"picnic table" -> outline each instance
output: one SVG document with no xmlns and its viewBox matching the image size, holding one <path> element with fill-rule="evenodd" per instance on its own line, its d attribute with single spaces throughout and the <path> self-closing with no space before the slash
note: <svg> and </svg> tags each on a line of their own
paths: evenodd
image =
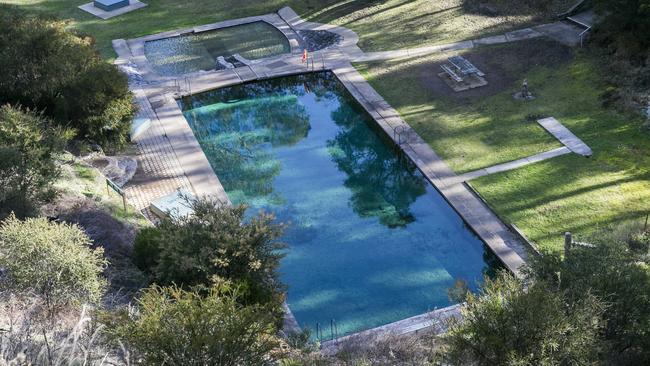
<svg viewBox="0 0 650 366">
<path fill-rule="evenodd" d="M 453 79 L 458 82 L 462 82 L 466 76 L 472 75 L 476 75 L 481 77 L 486 75 L 477 68 L 470 62 L 462 56 L 453 56 L 448 59 L 449 65 L 443 64 L 441 67 L 445 73 L 446 73 Z"/>
</svg>

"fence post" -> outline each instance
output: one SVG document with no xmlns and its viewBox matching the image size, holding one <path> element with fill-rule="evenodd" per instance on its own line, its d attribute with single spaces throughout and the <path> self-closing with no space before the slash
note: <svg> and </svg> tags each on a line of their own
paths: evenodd
<svg viewBox="0 0 650 366">
<path fill-rule="evenodd" d="M 564 252 L 564 255 L 565 259 L 568 257 L 572 243 L 572 234 L 569 232 L 565 232 Z"/>
</svg>

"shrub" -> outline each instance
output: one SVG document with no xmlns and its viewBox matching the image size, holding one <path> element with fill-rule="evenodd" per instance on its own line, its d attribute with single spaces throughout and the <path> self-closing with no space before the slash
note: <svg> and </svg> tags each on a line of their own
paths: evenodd
<svg viewBox="0 0 650 366">
<path fill-rule="evenodd" d="M 60 128 L 52 127 L 49 121 L 40 114 L 5 105 L 0 108 L 0 188 L 0 220 L 13 211 L 18 217 L 24 217 L 33 214 L 40 203 L 51 195 L 51 184 L 59 177 L 59 169 L 55 161 L 55 156 L 62 151 L 69 134 Z"/>
<path fill-rule="evenodd" d="M 91 242 L 82 230 L 75 225 L 52 223 L 42 217 L 21 221 L 10 215 L 0 226 L 0 265 L 7 273 L 3 284 L 8 290 L 18 294 L 37 295 L 43 298 L 51 313 L 66 305 L 85 302 L 99 302 L 105 286 L 105 281 L 100 277 L 106 263 L 102 255 L 102 249 L 90 249 Z"/>
<path fill-rule="evenodd" d="M 147 227 L 141 229 L 135 238 L 133 250 L 133 261 L 136 266 L 143 271 L 151 275 L 151 271 L 156 264 L 159 250 L 159 244 L 162 238 L 160 229 L 153 227 Z"/>
<path fill-rule="evenodd" d="M 60 125 L 73 127 L 77 132 L 79 137 L 95 141 L 106 147 L 120 147 L 127 141 L 130 122 L 135 112 L 126 76 L 121 73 L 112 65 L 105 63 L 94 50 L 91 39 L 78 36 L 68 30 L 65 22 L 51 19 L 25 16 L 4 6 L 0 14 L 0 50 L 0 71 L 0 103 L 20 104 L 43 112 Z"/>
<path fill-rule="evenodd" d="M 262 365 L 268 363 L 270 352 L 274 350 L 278 344 L 275 334 L 274 318 L 266 305 L 240 305 L 238 290 L 230 289 L 224 286 L 212 289 L 206 294 L 183 290 L 177 287 L 162 287 L 154 286 L 144 292 L 136 312 L 130 314 L 124 311 L 114 316 L 107 314 L 105 321 L 108 325 L 110 334 L 117 340 L 123 341 L 142 361 L 145 365 Z"/>
<path fill-rule="evenodd" d="M 549 254 L 533 263 L 534 270 L 533 275 L 534 279 L 545 281 L 554 281 L 560 289 L 568 294 L 567 300 L 574 303 L 582 301 L 587 296 L 597 296 L 606 306 L 603 316 L 605 324 L 600 336 L 607 342 L 609 358 L 608 364 L 650 364 L 650 285 L 650 268 L 647 248 L 649 235 L 645 233 L 632 233 L 619 240 L 607 235 L 599 235 L 594 241 L 596 248 L 573 247 L 566 259 L 561 260 L 558 255 Z"/>
<path fill-rule="evenodd" d="M 194 215 L 178 219 L 164 219 L 157 228 L 143 231 L 137 236 L 134 260 L 151 274 L 152 281 L 160 285 L 176 284 L 188 287 L 199 285 L 208 286 L 215 282 L 230 281 L 242 287 L 243 299 L 250 302 L 264 302 L 279 300 L 284 289 L 280 286 L 277 271 L 282 254 L 278 251 L 285 247 L 276 241 L 282 231 L 282 227 L 274 224 L 272 215 L 263 214 L 245 220 L 245 206 L 231 207 L 209 200 L 193 201 Z"/>
<path fill-rule="evenodd" d="M 598 360 L 599 352 L 598 332 L 601 326 L 600 317 L 603 307 L 595 298 L 586 296 L 585 300 L 571 304 L 566 303 L 562 292 L 554 291 L 541 281 L 537 281 L 525 289 L 524 283 L 507 273 L 500 273 L 494 281 L 488 278 L 483 285 L 479 295 L 468 294 L 466 306 L 462 310 L 463 320 L 453 320 L 445 337 L 447 362 L 457 365 L 473 364 L 484 365 L 550 365 L 593 364 Z"/>
</svg>

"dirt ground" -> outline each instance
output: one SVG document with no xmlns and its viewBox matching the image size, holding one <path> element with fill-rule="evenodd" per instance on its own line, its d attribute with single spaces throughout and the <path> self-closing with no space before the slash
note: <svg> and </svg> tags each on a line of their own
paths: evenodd
<svg viewBox="0 0 650 366">
<path fill-rule="evenodd" d="M 523 41 L 494 46 L 482 46 L 459 53 L 486 74 L 485 78 L 489 84 L 485 86 L 461 92 L 453 92 L 438 75 L 441 70 L 440 65 L 446 62 L 446 58 L 452 56 L 448 54 L 436 57 L 428 61 L 415 65 L 413 71 L 419 74 L 422 87 L 431 92 L 434 97 L 447 97 L 457 101 L 470 103 L 477 99 L 497 94 L 508 89 L 519 89 L 524 78 L 529 70 L 537 66 L 555 67 L 570 62 L 573 58 L 573 49 L 551 40 L 542 38 L 527 41 Z M 534 93 L 535 85 L 530 85 L 530 90 Z"/>
</svg>

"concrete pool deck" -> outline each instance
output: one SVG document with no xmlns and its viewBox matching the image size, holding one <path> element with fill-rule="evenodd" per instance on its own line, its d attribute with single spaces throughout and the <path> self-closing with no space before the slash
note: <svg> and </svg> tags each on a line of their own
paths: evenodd
<svg viewBox="0 0 650 366">
<path fill-rule="evenodd" d="M 350 63 L 356 61 L 398 58 L 473 47 L 477 45 L 510 42 L 542 36 L 539 32 L 527 29 L 477 40 L 410 50 L 389 51 L 382 53 L 365 53 L 357 47 L 358 36 L 346 28 L 303 21 L 291 8 L 283 8 L 277 13 L 222 22 L 182 30 L 161 33 L 129 40 L 114 40 L 113 45 L 118 55 L 116 63 L 131 73 L 131 87 L 141 108 L 151 120 L 151 127 L 134 140 L 140 152 L 138 159 L 151 180 L 130 187 L 127 194 L 139 210 L 145 209 L 149 203 L 178 189 L 189 189 L 197 196 L 210 196 L 229 203 L 228 197 L 193 134 L 177 103 L 178 98 L 213 89 L 236 85 L 252 81 L 318 71 L 332 71 L 348 90 L 383 130 L 404 152 L 463 219 L 511 272 L 518 276 L 527 256 L 526 246 L 465 183 L 463 177 L 456 174 L 374 89 Z M 214 70 L 165 78 L 155 73 L 149 65 L 144 54 L 144 42 L 199 31 L 211 30 L 261 20 L 277 27 L 290 41 L 292 53 L 254 61 L 246 66 L 224 70 Z M 327 30 L 343 36 L 341 43 L 310 54 L 314 62 L 305 64 L 301 60 L 301 41 L 296 31 L 300 30 Z M 415 317 L 376 328 L 375 331 L 410 332 L 432 326 L 429 318 Z M 297 325 L 287 308 L 287 324 L 294 329 Z M 525 163 L 533 163 L 540 160 L 532 158 Z M 550 154 L 565 153 L 564 149 Z"/>
</svg>

